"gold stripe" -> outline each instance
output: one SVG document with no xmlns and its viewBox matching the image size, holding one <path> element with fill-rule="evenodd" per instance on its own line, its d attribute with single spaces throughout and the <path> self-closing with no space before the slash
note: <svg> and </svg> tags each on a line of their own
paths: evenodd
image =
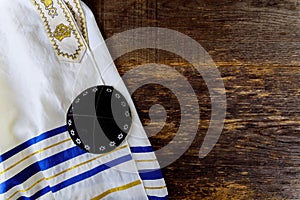
<svg viewBox="0 0 300 200">
<path fill-rule="evenodd" d="M 62 174 L 74 169 L 86 164 L 91 162 L 104 156 L 108 154 L 109 153 L 115 152 L 115 151 L 123 149 L 127 147 L 129 145 L 124 145 L 126 146 L 123 146 L 112 151 L 98 156 L 94 158 L 87 161 L 86 161 L 74 166 L 67 169 L 54 175 L 50 177 L 46 178 L 46 180 L 49 180 L 54 178 Z"/>
<path fill-rule="evenodd" d="M 153 159 L 149 160 L 134 160 L 137 162 L 154 162 L 158 160 L 156 159 Z"/>
<path fill-rule="evenodd" d="M 101 199 L 106 196 L 114 192 L 122 191 L 138 185 L 142 183 L 140 182 L 142 181 L 138 180 L 136 181 L 135 181 L 125 185 L 113 188 L 106 191 L 96 197 L 95 197 L 90 200 L 97 200 Z"/>
<path fill-rule="evenodd" d="M 166 186 L 163 186 L 159 187 L 145 187 L 145 189 L 150 190 L 155 190 L 162 189 L 166 188 Z"/>
<path fill-rule="evenodd" d="M 19 190 L 14 193 L 9 197 L 6 199 L 8 200 L 10 199 L 17 194 L 20 193 L 28 192 L 31 189 L 38 184 L 43 181 L 47 181 L 52 179 L 67 172 L 79 167 L 83 165 L 91 162 L 106 155 L 114 152 L 128 147 L 128 145 L 125 145 L 121 147 L 115 149 L 110 152 L 100 155 L 94 158 L 79 164 L 62 171 L 52 176 L 47 178 L 43 178 L 39 180 L 32 185 L 28 188 L 24 190 Z"/>
<path fill-rule="evenodd" d="M 9 167 L 4 170 L 0 172 L 0 176 L 1 175 L 6 172 L 13 168 L 32 156 L 45 151 L 49 149 L 64 143 L 71 140 L 71 138 L 70 138 L 68 139 L 67 139 L 52 145 L 45 148 L 39 150 L 25 157 Z"/>
<path fill-rule="evenodd" d="M 22 192 L 26 192 L 33 188 L 35 186 L 39 183 L 43 181 L 45 178 L 42 179 L 38 181 L 34 184 L 25 190 L 19 190 L 14 193 L 9 197 L 5 200 L 10 200 L 11 198 L 17 194 Z"/>
</svg>

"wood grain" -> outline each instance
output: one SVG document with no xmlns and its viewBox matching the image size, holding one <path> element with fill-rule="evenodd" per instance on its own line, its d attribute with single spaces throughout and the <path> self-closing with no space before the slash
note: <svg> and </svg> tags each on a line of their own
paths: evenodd
<svg viewBox="0 0 300 200">
<path fill-rule="evenodd" d="M 300 81 L 300 2 L 296 0 L 131 0 L 122 1 L 118 0 L 105 1 L 91 0 L 86 2 L 94 13 L 103 35 L 107 38 L 117 33 L 134 28 L 148 26 L 155 26 L 173 29 L 185 34 L 199 42 L 210 54 L 220 70 L 226 90 L 227 100 L 227 115 L 224 129 L 218 143 L 210 154 L 203 159 L 198 159 L 198 153 L 210 121 L 211 103 L 206 85 L 200 74 L 195 72 L 191 65 L 178 56 L 168 52 L 150 49 L 145 49 L 128 53 L 117 60 L 116 64 L 121 75 L 139 65 L 154 62 L 174 67 L 188 80 L 196 92 L 200 107 L 201 119 L 197 136 L 190 147 L 183 156 L 171 165 L 163 169 L 169 192 L 169 199 L 300 199 L 300 139 L 299 135 L 300 125 Z M 148 113 L 151 106 L 155 104 L 163 105 L 168 115 L 166 122 L 161 131 L 150 139 L 156 150 L 169 143 L 175 135 L 180 125 L 180 106 L 171 91 L 158 85 L 146 85 L 135 92 L 133 97 L 142 121 L 146 125 L 150 123 Z"/>
</svg>

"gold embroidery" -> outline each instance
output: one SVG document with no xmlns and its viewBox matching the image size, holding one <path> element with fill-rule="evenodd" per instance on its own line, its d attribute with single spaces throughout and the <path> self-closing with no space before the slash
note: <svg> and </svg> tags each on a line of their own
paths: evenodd
<svg viewBox="0 0 300 200">
<path fill-rule="evenodd" d="M 54 32 L 53 33 L 53 38 L 54 36 L 57 40 L 61 41 L 66 38 L 71 36 L 71 31 L 70 27 L 67 26 L 63 24 L 59 24 L 56 28 Z"/>
<path fill-rule="evenodd" d="M 53 18 L 56 16 L 58 16 L 57 9 L 58 8 L 51 7 L 53 8 L 49 8 L 49 10 L 48 14 Z"/>
<path fill-rule="evenodd" d="M 86 49 L 81 37 L 77 30 L 76 26 L 71 18 L 70 14 L 68 13 L 67 8 L 66 9 L 61 1 L 62 0 L 56 0 L 63 12 L 64 16 L 69 24 L 70 29 L 71 31 L 71 35 L 74 34 L 74 36 L 77 42 L 77 48 L 73 51 L 76 51 L 73 53 L 65 52 L 60 49 L 61 44 L 58 44 L 59 41 L 54 39 L 52 31 L 51 30 L 50 24 L 43 10 L 40 5 L 40 3 L 36 2 L 39 0 L 32 0 L 40 15 L 44 23 L 45 28 L 48 36 L 57 56 L 62 57 L 67 59 L 78 60 L 80 56 L 84 53 L 85 49 Z M 42 1 L 46 7 L 47 4 L 48 6 L 55 3 L 51 0 L 42 0 Z"/>
<path fill-rule="evenodd" d="M 56 16 L 58 16 L 57 10 L 58 9 L 54 7 L 53 4 L 53 0 L 42 0 L 40 1 L 44 4 L 45 8 L 45 9 L 49 11 L 48 14 L 53 18 Z"/>
<path fill-rule="evenodd" d="M 71 4 L 69 3 L 71 2 L 65 2 L 69 9 L 71 13 L 76 21 L 77 23 L 77 19 L 75 18 L 76 14 Z"/>
<path fill-rule="evenodd" d="M 71 0 L 72 3 L 69 2 L 71 1 L 67 1 L 65 2 L 74 18 L 82 34 L 82 35 L 87 43 L 87 44 L 89 43 L 88 38 L 88 36 L 86 22 L 84 13 L 79 0 Z M 72 5 L 73 3 L 73 7 Z"/>
<path fill-rule="evenodd" d="M 49 6 L 53 7 L 53 0 L 41 0 L 42 2 L 46 7 L 47 8 L 51 7 Z"/>
<path fill-rule="evenodd" d="M 112 153 L 123 149 L 128 147 L 128 145 L 124 145 L 124 146 L 117 148 L 112 151 L 108 153 L 103 154 L 89 160 L 76 165 L 60 172 L 52 176 L 46 178 L 42 178 L 36 182 L 26 189 L 24 190 L 19 190 L 15 192 L 9 197 L 6 199 L 8 200 L 15 196 L 16 194 L 21 193 L 27 192 L 32 189 L 32 188 L 38 184 L 43 181 L 47 181 L 57 177 L 67 172 L 77 168 L 83 165 L 87 164 L 100 158 L 107 155 Z"/>
<path fill-rule="evenodd" d="M 136 180 L 136 181 L 129 183 L 125 185 L 113 188 L 108 190 L 101 194 L 96 197 L 95 197 L 90 200 L 97 200 L 101 199 L 106 196 L 114 192 L 122 191 L 133 187 L 141 184 L 141 181 L 140 180 Z"/>
<path fill-rule="evenodd" d="M 87 29 L 87 27 L 84 13 L 79 0 L 74 0 L 74 1 L 76 5 L 77 10 L 78 8 L 78 13 L 80 14 L 80 18 L 81 30 L 82 34 L 85 39 L 85 40 L 87 43 L 88 45 L 89 43 Z"/>
<path fill-rule="evenodd" d="M 84 47 L 85 47 L 81 37 L 76 28 L 76 26 L 71 18 L 71 17 L 67 9 L 63 4 L 61 0 L 58 0 L 58 3 L 63 10 L 66 18 L 72 28 L 72 33 L 74 33 L 79 45 L 77 49 L 76 48 L 76 53 L 74 55 L 70 55 L 62 53 L 61 54 L 66 57 L 71 58 L 74 60 L 78 59 L 79 56 L 81 51 L 83 51 Z M 59 49 L 57 44 L 56 43 L 57 49 Z"/>
</svg>

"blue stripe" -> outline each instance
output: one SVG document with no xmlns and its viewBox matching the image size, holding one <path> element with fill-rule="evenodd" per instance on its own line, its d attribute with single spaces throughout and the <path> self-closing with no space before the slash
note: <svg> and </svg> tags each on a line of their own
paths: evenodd
<svg viewBox="0 0 300 200">
<path fill-rule="evenodd" d="M 31 146 L 48 138 L 50 138 L 54 136 L 67 131 L 66 125 L 61 127 L 57 128 L 44 133 L 29 140 L 16 147 L 9 151 L 5 153 L 0 156 L 0 163 L 3 162 L 9 158 L 15 155 L 21 151 L 22 151 L 27 148 Z"/>
<path fill-rule="evenodd" d="M 22 196 L 17 199 L 18 200 L 34 200 L 42 196 L 51 191 L 51 189 L 48 185 L 47 187 L 35 193 L 33 196 L 29 197 Z"/>
<path fill-rule="evenodd" d="M 41 190 L 30 197 L 26 197 L 22 196 L 17 199 L 19 200 L 31 200 L 36 199 L 42 196 L 51 191 L 53 193 L 54 193 L 76 183 L 91 177 L 101 172 L 110 168 L 126 162 L 132 159 L 131 155 L 127 154 L 129 155 L 126 155 L 106 163 L 99 166 L 89 171 L 88 171 L 76 176 L 62 182 L 50 188 L 49 186 Z"/>
<path fill-rule="evenodd" d="M 130 148 L 133 154 L 134 153 L 142 153 L 153 152 L 153 150 L 152 146 L 145 146 L 143 147 L 130 147 Z"/>
<path fill-rule="evenodd" d="M 148 199 L 151 200 L 168 200 L 168 195 L 167 195 L 163 197 L 152 196 L 148 196 Z"/>
<path fill-rule="evenodd" d="M 59 153 L 32 164 L 14 176 L 8 180 L 0 184 L 0 194 L 4 193 L 11 189 L 13 187 L 17 185 L 21 184 L 29 178 L 38 172 L 46 170 L 54 166 L 59 164 L 76 157 L 85 153 L 85 151 L 81 150 L 79 147 L 75 146 Z"/>
<path fill-rule="evenodd" d="M 126 155 L 121 157 L 106 163 L 99 166 L 91 170 L 76 176 L 65 181 L 57 185 L 52 188 L 52 192 L 54 193 L 71 185 L 77 182 L 79 182 L 90 177 L 95 175 L 103 171 L 120 164 L 128 161 L 132 159 L 131 155 Z"/>
<path fill-rule="evenodd" d="M 151 180 L 162 179 L 163 177 L 162 173 L 160 169 L 152 170 L 148 169 L 150 170 L 141 170 L 140 169 L 139 174 L 142 180 Z"/>
</svg>

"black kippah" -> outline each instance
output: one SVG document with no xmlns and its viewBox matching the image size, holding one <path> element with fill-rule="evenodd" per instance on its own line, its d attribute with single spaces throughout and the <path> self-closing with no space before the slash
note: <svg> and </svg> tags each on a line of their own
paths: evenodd
<svg viewBox="0 0 300 200">
<path fill-rule="evenodd" d="M 109 152 L 119 146 L 125 139 L 128 134 L 132 123 L 131 110 L 124 96 L 118 91 L 111 86 L 106 86 L 102 85 L 87 89 L 77 96 L 71 105 L 67 113 L 67 129 L 72 139 L 76 145 L 88 152 L 97 154 Z"/>
</svg>

